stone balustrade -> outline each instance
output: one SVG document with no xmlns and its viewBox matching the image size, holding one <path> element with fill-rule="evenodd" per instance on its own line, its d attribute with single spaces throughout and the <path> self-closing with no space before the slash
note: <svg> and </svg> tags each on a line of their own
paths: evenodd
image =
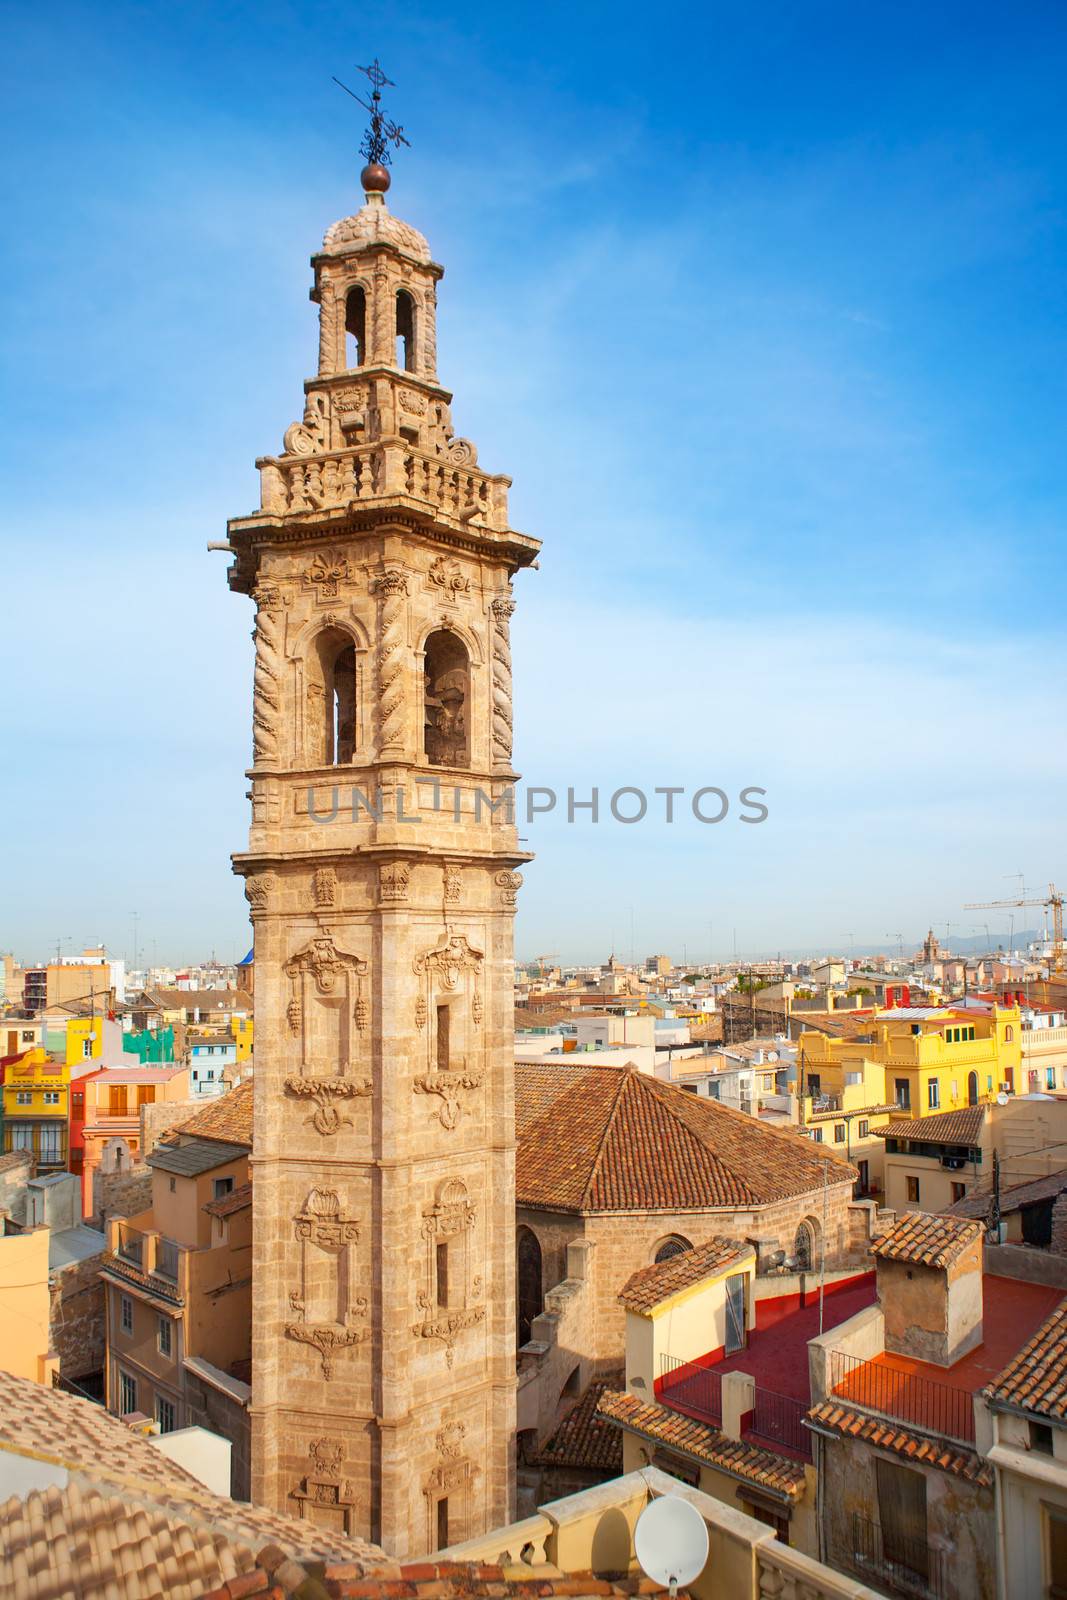
<svg viewBox="0 0 1067 1600">
<path fill-rule="evenodd" d="M 267 457 L 259 459 L 262 510 L 277 515 L 337 509 L 382 498 L 405 497 L 428 504 L 437 513 L 464 525 L 472 523 L 501 532 L 507 531 L 507 491 L 511 480 L 417 451 L 402 443 L 378 443 L 358 448 L 306 456 Z"/>
<path fill-rule="evenodd" d="M 447 1557 L 452 1560 L 505 1566 L 524 1565 L 532 1567 L 547 1565 L 546 1544 L 555 1531 L 555 1524 L 547 1517 L 538 1513 L 501 1529 L 452 1547 L 447 1552 Z"/>
<path fill-rule="evenodd" d="M 546 1568 L 557 1573 L 614 1574 L 636 1570 L 633 1539 L 638 1518 L 651 1500 L 667 1494 L 686 1499 L 699 1511 L 709 1531 L 709 1556 L 702 1575 L 686 1586 L 695 1600 L 878 1600 L 876 1591 L 781 1543 L 766 1525 L 651 1466 L 544 1505 L 535 1515 L 440 1553 L 441 1559 Z"/>
</svg>

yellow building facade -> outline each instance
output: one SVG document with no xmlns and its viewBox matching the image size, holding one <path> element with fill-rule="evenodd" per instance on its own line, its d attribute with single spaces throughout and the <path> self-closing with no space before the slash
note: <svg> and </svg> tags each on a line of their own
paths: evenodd
<svg viewBox="0 0 1067 1600">
<path fill-rule="evenodd" d="M 236 1058 L 238 1062 L 250 1060 L 252 1056 L 254 1024 L 252 1015 L 243 1016 L 234 1015 L 231 1025 L 233 1037 L 236 1045 Z"/>
<path fill-rule="evenodd" d="M 68 1067 L 72 1067 L 86 1060 L 98 1060 L 102 1058 L 104 1025 L 102 1017 L 73 1018 L 66 1024 L 66 1039 L 65 1054 Z"/>
<path fill-rule="evenodd" d="M 3 1088 L 4 1132 L 4 1151 L 25 1150 L 34 1155 L 38 1174 L 66 1169 L 68 1149 L 70 1068 L 67 1063 L 54 1061 L 42 1047 L 37 1047 L 5 1068 Z"/>
<path fill-rule="evenodd" d="M 4 1329 L 0 1342 L 0 1368 L 16 1376 L 51 1385 L 53 1372 L 58 1368 L 58 1359 L 50 1351 L 49 1228 L 41 1227 L 24 1233 L 0 1237 L 0 1328 Z"/>
<path fill-rule="evenodd" d="M 945 1009 L 876 1014 L 862 1033 L 842 1039 L 804 1032 L 799 1042 L 798 1092 L 841 1092 L 849 1075 L 860 1074 L 872 1101 L 891 1103 L 911 1117 L 952 1110 L 995 1099 L 998 1093 L 1026 1092 L 1026 1084 L 1021 1081 L 1021 1019 L 1018 1007 L 997 1007 L 989 1014 L 971 1014 Z"/>
</svg>

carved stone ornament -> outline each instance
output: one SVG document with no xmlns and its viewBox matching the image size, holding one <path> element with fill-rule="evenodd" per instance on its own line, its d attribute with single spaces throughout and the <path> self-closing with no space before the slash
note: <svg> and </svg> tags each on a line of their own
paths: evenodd
<svg viewBox="0 0 1067 1600">
<path fill-rule="evenodd" d="M 450 904 L 460 902 L 462 889 L 462 877 L 460 868 L 452 864 L 445 864 L 443 868 L 443 899 Z"/>
<path fill-rule="evenodd" d="M 429 581 L 443 592 L 446 598 L 453 598 L 462 593 L 470 593 L 471 583 L 469 577 L 465 576 L 459 563 L 442 555 L 436 558 L 429 569 L 428 574 Z"/>
<path fill-rule="evenodd" d="M 321 602 L 338 598 L 340 582 L 349 581 L 350 569 L 347 558 L 336 552 L 319 552 L 314 558 L 304 576 L 305 585 L 316 588 L 317 600 Z"/>
<path fill-rule="evenodd" d="M 289 1293 L 289 1304 L 295 1320 L 285 1324 L 285 1335 L 291 1340 L 311 1346 L 319 1353 L 323 1379 L 331 1379 L 335 1353 L 363 1342 L 369 1335 L 366 1298 L 352 1295 L 353 1268 L 352 1253 L 359 1238 L 359 1220 L 344 1213 L 336 1190 L 313 1188 L 294 1220 L 295 1235 L 301 1246 L 301 1286 Z M 330 1263 L 329 1280 L 324 1289 L 312 1265 L 314 1251 L 325 1255 Z M 312 1284 L 317 1298 L 311 1302 Z"/>
<path fill-rule="evenodd" d="M 486 1314 L 484 1307 L 472 1307 L 446 1310 L 432 1306 L 428 1294 L 420 1293 L 417 1302 L 425 1314 L 422 1321 L 413 1325 L 413 1333 L 422 1338 L 440 1340 L 445 1346 L 447 1366 L 451 1369 L 454 1362 L 454 1345 L 459 1333 L 483 1321 Z"/>
<path fill-rule="evenodd" d="M 501 890 L 501 899 L 506 906 L 512 907 L 516 905 L 518 891 L 521 887 L 523 882 L 522 874 L 511 870 L 502 870 L 495 875 L 495 882 Z"/>
<path fill-rule="evenodd" d="M 325 1526 L 336 1530 L 339 1523 L 347 1536 L 356 1534 L 359 1508 L 353 1482 L 342 1474 L 345 1451 L 345 1442 L 322 1437 L 310 1442 L 308 1449 L 309 1465 L 307 1473 L 289 1493 L 296 1502 L 299 1517 L 311 1521 L 323 1521 Z"/>
<path fill-rule="evenodd" d="M 286 430 L 283 443 L 284 453 L 290 455 L 308 456 L 328 449 L 326 406 L 326 399 L 323 394 L 308 396 L 302 422 L 293 424 Z"/>
<path fill-rule="evenodd" d="M 417 976 L 430 975 L 435 976 L 444 990 L 455 990 L 465 972 L 481 972 L 485 954 L 470 945 L 464 934 L 449 933 L 442 944 L 414 959 L 413 970 Z"/>
<path fill-rule="evenodd" d="M 267 872 L 246 879 L 244 892 L 252 912 L 262 911 L 268 908 L 271 895 L 278 881 L 275 874 Z"/>
<path fill-rule="evenodd" d="M 383 863 L 379 867 L 379 899 L 381 904 L 396 904 L 407 902 L 410 876 L 410 864 L 400 861 Z"/>
<path fill-rule="evenodd" d="M 457 465 L 475 466 L 477 462 L 477 450 L 475 446 L 470 440 L 460 437 L 454 437 L 448 440 L 445 453 L 449 461 Z"/>
<path fill-rule="evenodd" d="M 290 1095 L 310 1102 L 314 1109 L 307 1120 L 321 1136 L 331 1137 L 352 1122 L 340 1109 L 345 1102 L 372 1094 L 372 1079 L 353 1068 L 355 1033 L 365 1029 L 368 1019 L 362 984 L 370 968 L 366 959 L 338 950 L 330 934 L 324 930 L 286 962 L 284 968 L 292 990 L 286 1010 L 288 1028 L 300 1041 L 300 1071 L 286 1075 L 283 1086 Z"/>
<path fill-rule="evenodd" d="M 464 935 L 449 930 L 442 944 L 414 959 L 413 970 L 422 980 L 421 996 L 427 1020 L 441 991 L 457 998 L 449 1004 L 455 1023 L 452 1040 L 457 1053 L 454 1061 L 442 1062 L 432 1054 L 437 1045 L 436 1030 L 431 1030 L 425 1045 L 427 1070 L 413 1078 L 413 1091 L 417 1094 L 437 1097 L 441 1103 L 436 1116 L 448 1132 L 456 1127 L 462 1114 L 465 1095 L 482 1087 L 485 1072 L 465 1058 L 463 1031 L 469 1022 L 476 1028 L 482 1019 L 479 980 L 484 959 L 482 952 L 471 946 Z M 467 1048 L 473 1047 L 474 1040 L 467 1034 Z M 466 994 L 469 1010 L 462 1004 Z"/>
<path fill-rule="evenodd" d="M 336 870 L 331 866 L 320 867 L 315 871 L 313 881 L 313 900 L 316 908 L 329 908 L 335 905 L 338 880 Z"/>
<path fill-rule="evenodd" d="M 417 997 L 415 1011 L 415 1020 L 417 1028 L 421 1030 L 425 1027 L 427 1020 L 427 1004 L 425 996 L 420 993 Z"/>
<path fill-rule="evenodd" d="M 453 1421 L 443 1425 L 434 1438 L 438 1452 L 442 1459 L 449 1460 L 455 1460 L 459 1459 L 467 1428 L 463 1422 Z"/>
<path fill-rule="evenodd" d="M 427 400 L 425 395 L 418 391 L 403 386 L 398 392 L 398 398 L 401 409 L 412 415 L 421 416 L 425 414 L 427 407 Z"/>
</svg>

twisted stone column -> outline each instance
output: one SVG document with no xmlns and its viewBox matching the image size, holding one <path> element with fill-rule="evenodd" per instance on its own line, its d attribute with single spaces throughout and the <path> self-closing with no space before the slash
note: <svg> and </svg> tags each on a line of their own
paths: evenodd
<svg viewBox="0 0 1067 1600">
<path fill-rule="evenodd" d="M 279 726 L 281 706 L 280 674 L 281 668 L 281 649 L 279 631 L 280 593 L 275 587 L 259 585 L 254 596 L 257 604 L 256 625 L 253 636 L 255 644 L 253 723 L 254 765 L 277 761 L 279 751 Z"/>
<path fill-rule="evenodd" d="M 509 623 L 516 604 L 510 597 L 499 597 L 490 604 L 493 618 L 492 643 L 492 754 L 494 768 L 510 769 L 512 754 L 513 717 L 512 710 L 512 673 Z"/>
<path fill-rule="evenodd" d="M 405 603 L 408 593 L 407 578 L 402 572 L 388 572 L 376 581 L 375 587 L 380 599 L 377 660 L 378 674 L 377 720 L 379 753 L 389 749 L 402 749 L 404 742 L 404 631 Z"/>
</svg>

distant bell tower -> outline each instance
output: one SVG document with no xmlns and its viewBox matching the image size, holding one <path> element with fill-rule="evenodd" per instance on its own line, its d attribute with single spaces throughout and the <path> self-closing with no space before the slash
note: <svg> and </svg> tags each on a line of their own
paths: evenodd
<svg viewBox="0 0 1067 1600">
<path fill-rule="evenodd" d="M 436 286 L 442 275 L 423 236 L 387 210 L 386 136 L 400 133 L 382 117 L 377 63 L 361 210 L 331 226 L 312 262 L 319 317 L 318 368 L 280 454 L 260 459 L 262 508 L 229 522 L 230 586 L 256 602 L 250 848 L 233 859 L 252 909 L 255 969 L 252 1480 L 254 1501 L 378 1541 L 396 1556 L 432 1551 L 506 1522 L 514 1513 L 515 1351 L 514 1254 L 513 919 L 522 861 L 512 814 L 511 577 L 540 547 L 508 526 L 507 478 L 481 470 L 473 444 L 453 434 L 450 399 L 436 376 Z"/>
</svg>

